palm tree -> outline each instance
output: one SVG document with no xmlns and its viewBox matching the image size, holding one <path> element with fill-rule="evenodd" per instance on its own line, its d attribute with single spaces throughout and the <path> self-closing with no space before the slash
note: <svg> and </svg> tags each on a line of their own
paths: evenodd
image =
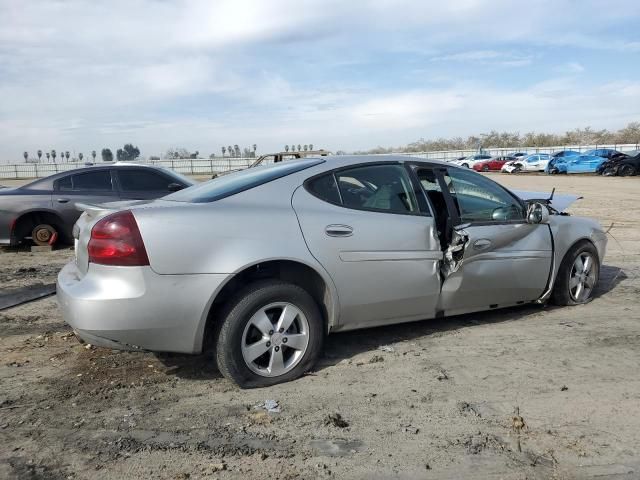
<svg viewBox="0 0 640 480">
<path fill-rule="evenodd" d="M 199 155 L 199 151 L 197 149 L 195 152 L 195 156 L 197 159 Z"/>
<path fill-rule="evenodd" d="M 313 144 L 309 144 L 309 150 L 312 151 L 313 151 Z"/>
<path fill-rule="evenodd" d="M 23 155 L 25 162 L 28 160 L 28 152 L 26 151 L 22 153 L 24 154 Z"/>
<path fill-rule="evenodd" d="M 95 159 L 97 154 L 95 150 L 94 149 L 91 153 L 93 161 L 95 162 Z"/>
<path fill-rule="evenodd" d="M 255 154 L 255 153 L 257 149 L 257 145 L 254 143 L 252 146 L 254 154 Z"/>
<path fill-rule="evenodd" d="M 241 155 L 239 145 L 235 144 L 234 146 L 235 156 L 239 158 Z"/>
<path fill-rule="evenodd" d="M 53 161 L 55 164 L 56 160 L 56 156 L 57 156 L 56 150 L 52 150 L 51 153 L 52 159 L 53 157 Z"/>
<path fill-rule="evenodd" d="M 233 149 L 231 145 L 230 144 L 227 148 L 228 152 L 229 152 L 229 156 L 231 157 L 235 154 L 234 153 Z"/>
<path fill-rule="evenodd" d="M 50 159 L 50 154 L 49 152 L 45 152 L 47 153 L 45 154 L 48 162 Z"/>
<path fill-rule="evenodd" d="M 83 153 L 80 152 L 78 155 L 79 161 L 82 162 L 83 158 Z"/>
<path fill-rule="evenodd" d="M 305 144 L 303 148 L 305 150 L 303 151 L 308 151 L 308 144 Z"/>
<path fill-rule="evenodd" d="M 285 151 L 288 152 L 289 152 L 289 145 L 285 145 Z"/>
<path fill-rule="evenodd" d="M 301 146 L 299 143 L 297 146 L 298 151 L 301 151 Z"/>
<path fill-rule="evenodd" d="M 42 150 L 39 149 L 37 152 L 38 160 L 40 162 L 42 155 L 43 151 L 42 153 Z"/>
<path fill-rule="evenodd" d="M 66 150 L 65 155 L 67 162 L 68 162 L 70 157 L 70 153 L 68 150 L 67 152 Z"/>
<path fill-rule="evenodd" d="M 224 146 L 221 148 L 222 152 L 222 156 L 224 159 L 225 151 L 226 153 L 226 148 Z"/>
<path fill-rule="evenodd" d="M 294 152 L 295 152 L 295 146 L 293 143 L 291 146 L 291 151 Z"/>
</svg>

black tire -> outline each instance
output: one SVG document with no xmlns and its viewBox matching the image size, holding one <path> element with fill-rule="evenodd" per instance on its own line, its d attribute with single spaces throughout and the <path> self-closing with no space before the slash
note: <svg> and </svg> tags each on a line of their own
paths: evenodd
<svg viewBox="0 0 640 480">
<path fill-rule="evenodd" d="M 597 250 L 591 242 L 587 241 L 582 241 L 573 246 L 566 254 L 561 263 L 554 286 L 551 299 L 554 304 L 561 306 L 577 305 L 587 303 L 591 300 L 599 278 L 599 272 L 600 264 Z M 595 268 L 595 281 L 588 297 L 580 301 L 576 301 L 571 294 L 569 284 L 573 265 L 577 257 L 583 253 L 588 253 L 592 255 L 594 260 L 593 268 Z"/>
<path fill-rule="evenodd" d="M 484 165 L 482 168 L 483 173 L 484 172 L 488 172 L 490 169 L 488 165 Z"/>
<path fill-rule="evenodd" d="M 52 226 L 48 224 L 39 224 L 33 228 L 31 236 L 34 243 L 39 246 L 45 246 L 50 245 L 51 240 L 55 243 L 58 235 L 57 230 Z"/>
<path fill-rule="evenodd" d="M 470 168 L 469 165 L 470 164 L 464 163 L 461 165 L 463 167 Z"/>
<path fill-rule="evenodd" d="M 227 378 L 233 381 L 242 388 L 254 388 L 265 387 L 296 379 L 313 367 L 321 351 L 325 333 L 324 321 L 317 304 L 308 292 L 296 285 L 273 279 L 252 283 L 242 290 L 228 302 L 220 317 L 221 321 L 215 342 L 215 356 L 219 370 Z M 242 349 L 244 332 L 253 314 L 262 308 L 276 302 L 286 302 L 292 304 L 303 312 L 309 324 L 309 341 L 305 352 L 294 368 L 282 375 L 274 377 L 261 376 L 250 369 L 244 359 Z"/>
<path fill-rule="evenodd" d="M 621 176 L 633 176 L 637 173 L 636 172 L 635 168 L 631 165 L 626 164 L 619 167 L 618 171 L 618 175 Z"/>
</svg>

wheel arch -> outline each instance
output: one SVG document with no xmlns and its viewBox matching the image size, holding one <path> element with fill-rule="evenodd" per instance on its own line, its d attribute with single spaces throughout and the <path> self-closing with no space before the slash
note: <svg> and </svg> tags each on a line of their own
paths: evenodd
<svg viewBox="0 0 640 480">
<path fill-rule="evenodd" d="M 41 209 L 33 209 L 23 212 L 16 218 L 11 235 L 18 243 L 30 234 L 32 229 L 39 224 L 46 223 L 55 227 L 59 234 L 64 234 L 64 221 L 60 215 L 56 212 L 48 209 L 39 208 Z"/>
<path fill-rule="evenodd" d="M 258 261 L 243 266 L 221 283 L 211 297 L 204 312 L 197 330 L 194 345 L 194 351 L 198 352 L 204 350 L 211 342 L 220 319 L 217 316 L 230 298 L 241 288 L 248 284 L 259 280 L 271 278 L 279 279 L 299 286 L 309 293 L 316 302 L 325 322 L 325 328 L 327 333 L 337 324 L 339 309 L 339 303 L 336 288 L 328 274 L 318 266 L 313 266 L 298 259 L 289 259 L 284 258 Z"/>
</svg>

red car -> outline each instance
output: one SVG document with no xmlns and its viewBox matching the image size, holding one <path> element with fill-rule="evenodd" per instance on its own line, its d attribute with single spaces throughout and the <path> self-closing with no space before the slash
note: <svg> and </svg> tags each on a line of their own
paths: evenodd
<svg viewBox="0 0 640 480">
<path fill-rule="evenodd" d="M 502 167 L 506 162 L 510 161 L 515 160 L 515 157 L 509 156 L 502 156 L 498 157 L 493 157 L 490 159 L 480 162 L 475 163 L 472 168 L 476 171 L 480 172 L 495 171 L 500 171 Z"/>
</svg>

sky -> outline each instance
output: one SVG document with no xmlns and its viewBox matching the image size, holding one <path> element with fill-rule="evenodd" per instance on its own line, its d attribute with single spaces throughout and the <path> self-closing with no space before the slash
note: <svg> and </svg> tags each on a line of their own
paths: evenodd
<svg viewBox="0 0 640 480">
<path fill-rule="evenodd" d="M 33 157 L 38 149 L 89 153 L 107 147 L 114 150 L 129 142 L 139 146 L 143 156 L 162 155 L 170 147 L 221 155 L 221 145 L 258 146 L 258 152 L 279 151 L 286 144 L 312 144 L 317 148 L 350 151 L 405 144 L 423 138 L 466 136 L 494 130 L 562 132 L 578 127 L 617 129 L 640 118 L 640 2 L 636 0 L 549 0 L 521 2 L 498 0 L 350 0 L 114 0 L 101 2 L 88 0 L 0 0 L 0 163 L 21 161 L 24 150 Z"/>
</svg>

